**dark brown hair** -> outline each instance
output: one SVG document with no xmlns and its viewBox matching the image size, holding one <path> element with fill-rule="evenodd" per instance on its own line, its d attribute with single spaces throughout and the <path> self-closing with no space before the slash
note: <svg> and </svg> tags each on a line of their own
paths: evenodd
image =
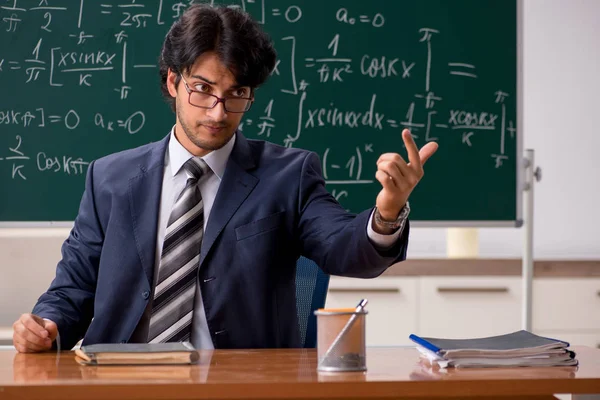
<svg viewBox="0 0 600 400">
<path fill-rule="evenodd" d="M 233 74 L 238 85 L 250 87 L 254 89 L 264 83 L 275 67 L 276 53 L 270 38 L 250 15 L 239 9 L 219 6 L 212 7 L 206 4 L 196 4 L 189 7 L 181 17 L 172 26 L 166 36 L 163 45 L 159 62 L 159 69 L 162 94 L 175 112 L 175 101 L 169 93 L 167 85 L 168 70 L 170 69 L 177 74 L 188 73 L 197 58 L 206 52 L 215 52 L 223 63 Z"/>
</svg>

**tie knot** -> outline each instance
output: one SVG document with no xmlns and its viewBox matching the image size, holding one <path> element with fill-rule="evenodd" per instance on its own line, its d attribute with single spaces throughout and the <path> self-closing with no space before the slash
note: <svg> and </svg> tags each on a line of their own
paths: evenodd
<svg viewBox="0 0 600 400">
<path fill-rule="evenodd" d="M 205 174 L 209 172 L 210 168 L 202 158 L 198 157 L 192 157 L 183 166 L 187 172 L 191 174 L 193 179 L 197 181 Z"/>
</svg>

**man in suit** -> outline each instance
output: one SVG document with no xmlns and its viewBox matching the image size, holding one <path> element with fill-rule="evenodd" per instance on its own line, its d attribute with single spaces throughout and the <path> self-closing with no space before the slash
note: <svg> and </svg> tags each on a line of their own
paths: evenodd
<svg viewBox="0 0 600 400">
<path fill-rule="evenodd" d="M 265 81 L 275 66 L 276 54 L 270 39 L 248 15 L 236 9 L 192 5 L 171 28 L 162 47 L 160 66 L 162 91 L 176 113 L 176 125 L 162 141 L 104 157 L 90 164 L 80 208 L 69 238 L 65 241 L 55 277 L 46 293 L 40 297 L 31 314 L 24 314 L 13 324 L 13 342 L 19 353 L 49 350 L 57 339 L 66 350 L 83 338 L 83 344 L 131 342 L 191 341 L 198 348 L 300 347 L 295 298 L 295 262 L 301 254 L 313 260 L 328 274 L 367 278 L 379 276 L 388 266 L 405 259 L 408 240 L 408 197 L 423 175 L 422 165 L 437 149 L 435 142 L 424 146 L 419 152 L 408 130 L 403 133 L 409 160 L 408 164 L 397 152 L 380 155 L 376 177 L 383 187 L 375 200 L 376 207 L 356 215 L 347 213 L 326 190 L 318 158 L 313 152 L 285 148 L 263 141 L 247 140 L 236 128 L 252 103 L 255 89 Z"/>
</svg>

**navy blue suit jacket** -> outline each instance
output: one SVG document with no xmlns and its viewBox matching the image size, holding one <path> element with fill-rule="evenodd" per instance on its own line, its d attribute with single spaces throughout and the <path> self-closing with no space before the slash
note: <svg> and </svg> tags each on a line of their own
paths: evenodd
<svg viewBox="0 0 600 400">
<path fill-rule="evenodd" d="M 315 261 L 327 274 L 366 278 L 379 276 L 388 266 L 405 258 L 408 239 L 408 224 L 394 248 L 379 250 L 367 238 L 367 222 L 372 209 L 357 215 L 347 213 L 325 189 L 318 156 L 310 151 L 284 148 L 264 141 L 247 140 L 239 131 L 209 218 L 201 248 L 199 277 L 209 329 L 215 348 L 245 348 L 300 347 L 295 294 L 295 262 L 301 254 Z M 86 344 L 134 341 L 132 335 L 143 319 L 144 310 L 152 299 L 158 217 L 165 156 L 169 137 L 161 141 L 107 156 L 90 164 L 79 212 L 70 235 L 62 247 L 62 259 L 57 266 L 56 277 L 34 307 L 33 313 L 57 322 L 63 348 L 70 348 L 83 337 Z"/>
</svg>

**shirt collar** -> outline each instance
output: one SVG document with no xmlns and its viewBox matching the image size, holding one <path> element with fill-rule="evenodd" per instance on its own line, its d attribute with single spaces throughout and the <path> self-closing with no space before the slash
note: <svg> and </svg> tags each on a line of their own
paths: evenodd
<svg viewBox="0 0 600 400">
<path fill-rule="evenodd" d="M 220 149 L 212 151 L 202 158 L 221 181 L 224 174 L 227 162 L 234 146 L 236 135 L 234 134 L 230 140 Z M 168 148 L 168 161 L 170 165 L 172 175 L 174 176 L 180 171 L 182 167 L 190 158 L 195 156 L 185 149 L 177 139 L 175 135 L 175 127 L 172 127 Z"/>
</svg>

